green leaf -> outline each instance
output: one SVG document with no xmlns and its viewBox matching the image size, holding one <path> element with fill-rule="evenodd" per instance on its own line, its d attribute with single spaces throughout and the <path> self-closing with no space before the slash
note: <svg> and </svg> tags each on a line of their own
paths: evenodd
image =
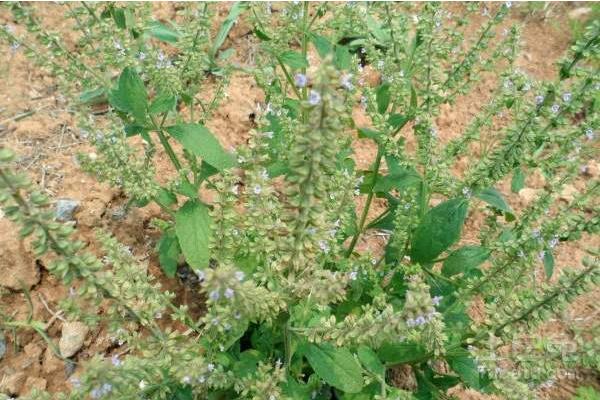
<svg viewBox="0 0 600 400">
<path fill-rule="evenodd" d="M 177 212 L 175 216 L 175 228 L 180 247 L 187 262 L 193 268 L 199 268 L 203 269 L 207 267 L 209 262 L 209 244 L 211 233 L 211 219 L 206 206 L 197 200 L 188 200 Z"/>
<path fill-rule="evenodd" d="M 414 262 L 425 263 L 433 260 L 440 254 L 459 239 L 462 227 L 467 214 L 468 206 L 468 201 L 461 198 L 446 201 L 431 209 L 426 214 L 421 221 L 414 234 L 411 243 L 411 257 Z"/>
<path fill-rule="evenodd" d="M 162 41 L 173 44 L 179 40 L 181 36 L 179 32 L 175 30 L 170 28 L 163 24 L 157 21 L 153 21 L 149 27 L 149 32 L 151 36 Z"/>
<path fill-rule="evenodd" d="M 157 244 L 157 250 L 161 267 L 166 276 L 173 278 L 177 271 L 179 256 L 181 252 L 179 246 L 177 238 L 173 233 L 165 232 L 162 236 Z"/>
<path fill-rule="evenodd" d="M 357 350 L 357 354 L 360 361 L 367 370 L 377 376 L 381 377 L 385 377 L 385 368 L 379 359 L 376 353 L 370 348 L 366 346 L 360 346 Z"/>
<path fill-rule="evenodd" d="M 126 29 L 127 25 L 126 17 L 125 13 L 125 9 L 121 8 L 113 8 L 112 11 L 113 20 L 114 20 L 118 28 L 122 29 Z"/>
<path fill-rule="evenodd" d="M 299 69 L 308 67 L 308 62 L 304 56 L 300 53 L 293 51 L 289 50 L 284 52 L 279 55 L 279 57 L 282 63 L 294 69 Z"/>
<path fill-rule="evenodd" d="M 351 66 L 351 56 L 349 50 L 347 46 L 335 45 L 335 51 L 334 64 L 338 69 L 343 70 L 349 69 Z"/>
<path fill-rule="evenodd" d="M 86 90 L 80 94 L 79 99 L 80 103 L 88 105 L 93 105 L 103 103 L 106 99 L 106 92 L 105 88 L 100 87 L 95 89 Z"/>
<path fill-rule="evenodd" d="M 546 278 L 549 279 L 551 278 L 553 274 L 555 261 L 551 251 L 547 249 L 544 253 L 543 261 L 544 271 L 545 269 Z"/>
<path fill-rule="evenodd" d="M 417 186 L 421 181 L 421 177 L 415 169 L 411 167 L 401 167 L 389 174 L 378 179 L 373 189 L 374 192 L 388 192 L 393 189 L 397 189 L 402 190 L 411 187 Z"/>
<path fill-rule="evenodd" d="M 151 115 L 154 115 L 172 111 L 175 107 L 177 103 L 177 99 L 174 95 L 166 94 L 161 94 L 156 97 L 152 102 L 148 110 Z"/>
<path fill-rule="evenodd" d="M 235 2 L 232 6 L 228 15 L 222 24 L 213 42 L 213 45 L 211 51 L 211 55 L 214 59 L 219 49 L 223 44 L 235 22 L 245 7 L 243 3 L 239 2 Z"/>
<path fill-rule="evenodd" d="M 394 114 L 389 117 L 388 122 L 389 125 L 396 129 L 401 128 L 411 119 L 410 117 L 405 115 L 399 114 Z"/>
<path fill-rule="evenodd" d="M 270 41 L 271 39 L 266 33 L 261 30 L 257 28 L 255 28 L 254 31 L 255 35 L 260 39 L 263 41 Z"/>
<path fill-rule="evenodd" d="M 161 187 L 156 198 L 156 201 L 161 205 L 165 207 L 168 207 L 172 205 L 177 203 L 177 199 L 175 195 L 170 191 Z"/>
<path fill-rule="evenodd" d="M 480 380 L 480 374 L 477 368 L 477 365 L 473 359 L 467 355 L 459 355 L 457 356 L 449 356 L 447 359 L 450 365 L 454 372 L 456 372 L 463 382 L 469 387 L 476 389 L 480 389 L 482 386 Z"/>
<path fill-rule="evenodd" d="M 321 345 L 309 344 L 306 348 L 305 355 L 317 375 L 327 383 L 332 386 L 345 392 L 352 393 L 356 393 L 360 391 L 364 385 L 361 368 L 347 348 L 338 348 L 328 343 L 322 343 Z"/>
<path fill-rule="evenodd" d="M 521 168 L 518 168 L 514 170 L 513 176 L 511 182 L 511 190 L 513 193 L 517 193 L 522 189 L 524 188 L 525 184 L 525 177 L 523 172 Z"/>
<path fill-rule="evenodd" d="M 358 131 L 358 137 L 361 138 L 366 138 L 374 140 L 376 143 L 380 143 L 382 139 L 382 135 L 381 132 L 376 131 L 369 128 L 359 128 Z"/>
<path fill-rule="evenodd" d="M 147 93 L 143 82 L 133 67 L 126 67 L 120 75 L 117 88 L 111 91 L 109 97 L 109 101 L 112 106 L 118 110 L 123 112 L 132 114 L 138 123 L 143 123 L 146 117 L 147 99 Z"/>
<path fill-rule="evenodd" d="M 417 343 L 404 341 L 406 342 L 394 343 L 384 343 L 380 348 L 377 353 L 381 361 L 391 365 L 409 363 L 419 360 L 428 354 L 427 350 L 421 345 Z"/>
<path fill-rule="evenodd" d="M 390 98 L 390 83 L 382 83 L 376 90 L 376 97 L 377 109 L 380 114 L 384 114 L 389 106 Z"/>
<path fill-rule="evenodd" d="M 502 195 L 499 191 L 494 188 L 487 188 L 473 194 L 477 197 L 492 206 L 504 212 L 512 213 L 512 209 L 510 207 L 505 201 Z"/>
<path fill-rule="evenodd" d="M 320 57 L 323 59 L 333 51 L 333 46 L 329 40 L 326 37 L 316 34 L 311 35 L 311 40 L 315 47 Z"/>
<path fill-rule="evenodd" d="M 465 273 L 477 267 L 489 258 L 490 252 L 488 249 L 480 246 L 464 246 L 452 252 L 443 263 L 442 270 L 442 274 L 445 276 L 450 277 L 460 273 Z"/>
<path fill-rule="evenodd" d="M 177 386 L 173 392 L 172 397 L 171 395 L 170 400 L 193 400 L 194 396 L 192 391 L 192 387 L 188 385 L 184 385 L 182 384 Z"/>
<path fill-rule="evenodd" d="M 201 157 L 206 162 L 220 171 L 233 167 L 236 163 L 232 155 L 226 152 L 222 147 L 219 142 L 207 128 L 199 124 L 179 124 L 166 129 L 169 134 L 182 144 L 184 148 L 197 156 Z"/>
<path fill-rule="evenodd" d="M 596 391 L 593 387 L 589 386 L 584 386 L 586 387 L 581 387 L 577 388 L 576 395 L 572 400 L 600 400 L 600 392 Z"/>
</svg>

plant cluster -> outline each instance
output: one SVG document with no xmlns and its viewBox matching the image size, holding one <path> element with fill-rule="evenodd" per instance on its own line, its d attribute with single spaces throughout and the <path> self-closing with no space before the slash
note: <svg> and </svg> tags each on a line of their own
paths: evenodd
<svg viewBox="0 0 600 400">
<path fill-rule="evenodd" d="M 584 367 L 598 371 L 600 357 L 587 332 L 578 332 L 581 349 L 565 357 L 555 345 L 530 340 L 536 328 L 600 282 L 598 248 L 580 264 L 554 272 L 555 248 L 599 231 L 598 181 L 588 180 L 586 188 L 565 204 L 558 195 L 597 154 L 595 134 L 599 126 L 600 86 L 600 22 L 592 22 L 559 62 L 559 75 L 552 81 L 537 81 L 517 67 L 521 27 L 506 24 L 512 3 L 465 4 L 452 13 L 441 4 L 375 3 L 234 3 L 214 33 L 215 4 L 187 4 L 177 9 L 177 19 L 169 24 L 153 20 L 151 5 L 85 3 L 65 5 L 78 34 L 75 53 L 55 34 L 46 29 L 30 4 L 6 3 L 22 33 L 9 26 L 0 29 L 0 37 L 54 75 L 72 103 L 82 130 L 97 150 L 79 157 L 80 166 L 101 180 L 121 189 L 135 207 L 158 203 L 163 217 L 152 222 L 162 233 L 156 245 L 157 258 L 167 278 L 191 268 L 207 309 L 197 318 L 150 274 L 146 265 L 107 232 L 97 232 L 105 254 L 92 255 L 76 237 L 74 225 L 55 221 L 49 198 L 12 166 L 16 155 L 8 149 L 0 149 L 0 204 L 7 218 L 19 225 L 22 237 L 31 237 L 34 255 L 54 254 L 46 270 L 77 291 L 60 304 L 71 319 L 108 327 L 116 346 L 127 350 L 126 357 L 98 355 L 87 362 L 70 393 L 33 393 L 31 399 L 101 399 L 430 399 L 450 397 L 448 389 L 460 385 L 508 399 L 532 398 L 562 368 Z M 252 75 L 267 101 L 258 108 L 250 141 L 229 153 L 204 125 L 223 100 L 232 73 Z M 498 84 L 492 96 L 456 140 L 440 141 L 435 121 L 443 105 L 451 105 L 491 74 Z M 496 187 L 508 178 L 515 192 L 535 170 L 548 182 L 537 198 L 519 213 L 513 210 Z M 255 65 L 243 66 L 230 62 L 233 50 L 223 47 L 236 21 L 248 23 L 256 40 Z M 377 147 L 371 167 L 360 170 L 353 159 L 352 142 L 372 141 Z M 392 384 L 389 372 L 400 365 L 408 366 L 417 384 L 412 390 Z M 3 313 L 2 328 L 35 329 L 53 346 L 36 320 L 18 321 Z M 483 216 L 477 243 L 460 239 L 466 219 Z M 380 231 L 387 239 L 383 251 L 360 250 L 368 232 Z M 174 172 L 159 178 L 154 167 L 159 157 L 169 158 Z M 353 115 L 357 108 L 369 118 L 370 126 L 355 126 Z M 467 158 L 469 167 L 460 175 L 454 172 L 456 163 Z M 508 344 L 520 343 L 524 350 L 514 354 L 504 350 Z M 374 217 L 370 211 L 374 203 L 385 204 L 384 212 Z M 474 37 L 469 33 L 474 20 L 482 22 Z M 108 104 L 108 113 L 97 115 L 97 105 Z M 377 82 L 367 81 L 367 70 L 375 71 Z M 210 193 L 211 203 L 198 193 Z M 479 317 L 469 313 L 477 305 Z"/>
</svg>

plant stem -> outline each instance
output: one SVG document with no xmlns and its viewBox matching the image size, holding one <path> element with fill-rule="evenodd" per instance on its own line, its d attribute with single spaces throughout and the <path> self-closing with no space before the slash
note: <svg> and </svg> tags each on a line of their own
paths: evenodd
<svg viewBox="0 0 600 400">
<path fill-rule="evenodd" d="M 352 240 L 346 253 L 346 257 L 349 257 L 352 253 L 362 232 L 363 232 L 368 214 L 373 198 L 374 194 L 375 194 L 373 190 L 377 182 L 377 179 L 379 174 L 379 170 L 384 151 L 380 146 L 373 166 L 373 170 L 374 176 L 372 182 L 369 186 L 369 192 L 359 223 L 358 229 Z"/>
</svg>

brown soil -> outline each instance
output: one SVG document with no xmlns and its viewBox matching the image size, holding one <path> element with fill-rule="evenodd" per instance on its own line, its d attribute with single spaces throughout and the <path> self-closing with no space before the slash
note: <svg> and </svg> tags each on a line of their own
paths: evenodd
<svg viewBox="0 0 600 400">
<path fill-rule="evenodd" d="M 82 172 L 74 161 L 74 154 L 92 150 L 81 136 L 73 117 L 57 90 L 52 77 L 32 64 L 20 50 L 13 54 L 7 47 L 0 50 L 0 73 L 5 83 L 0 87 L 0 145 L 14 149 L 19 155 L 19 166 L 53 198 L 73 198 L 82 202 L 76 215 L 80 236 L 90 243 L 91 250 L 95 252 L 94 229 L 101 227 L 111 231 L 139 257 L 149 262 L 151 272 L 161 276 L 153 250 L 157 235 L 148 226 L 149 219 L 161 215 L 157 206 L 134 210 L 118 221 L 111 217 L 124 202 L 121 194 Z M 32 387 L 46 388 L 50 391 L 68 390 L 70 367 L 54 356 L 42 338 L 31 331 L 19 330 L 15 336 L 7 333 L 8 351 L 0 361 L 0 386 L 12 385 L 19 394 L 24 394 Z M 524 47 L 518 66 L 540 80 L 553 78 L 557 71 L 554 64 L 568 47 L 570 38 L 566 11 L 578 6 L 554 4 L 552 17 L 547 20 L 529 16 L 526 12 L 516 10 L 510 23 L 523 23 Z M 207 125 L 218 136 L 225 149 L 246 142 L 253 126 L 250 115 L 263 100 L 263 95 L 255 86 L 251 78 L 236 73 L 227 89 L 228 97 Z M 460 134 L 485 103 L 496 83 L 491 75 L 486 75 L 473 91 L 453 105 L 444 107 L 437 121 L 440 140 L 444 143 Z M 30 294 L 34 319 L 48 322 L 47 332 L 52 341 L 58 342 L 62 324 L 60 314 L 56 314 L 58 301 L 68 295 L 68 291 L 43 269 L 39 267 L 39 278 L 32 282 Z M 549 322 L 541 331 L 544 335 L 570 337 L 570 323 L 582 316 L 592 316 L 589 323 L 597 322 L 599 292 L 584 295 L 568 309 L 563 317 Z M 579 242 L 560 246 L 556 258 L 557 270 L 579 264 L 586 248 L 600 246 L 599 238 L 585 237 Z M 239 49 L 236 62 L 243 63 L 251 58 L 256 44 L 247 34 L 249 29 L 243 22 L 235 27 L 226 43 Z M 78 363 L 96 354 L 106 354 L 110 341 L 105 331 L 100 328 L 88 335 L 83 348 L 75 357 Z M 2 290 L 1 306 L 17 319 L 25 319 L 29 311 L 23 291 Z M 64 6 L 41 2 L 36 6 L 46 25 L 62 32 L 68 32 L 63 18 Z M 541 393 L 542 397 L 561 399 L 569 397 L 581 381 L 563 379 L 551 389 Z M 356 142 L 354 146 L 356 162 L 360 168 L 367 168 L 375 155 L 374 146 L 364 141 Z M 359 242 L 358 249 L 379 252 L 386 239 L 372 232 Z M 475 216 L 469 219 L 464 237 L 465 242 L 476 241 L 481 219 Z M 510 192 L 508 182 L 503 182 L 500 188 L 510 204 L 519 212 L 525 199 Z M 192 299 L 194 295 L 174 281 L 162 280 L 166 287 L 177 292 L 182 299 Z M 156 4 L 156 14 L 166 19 L 175 17 L 173 4 Z M 0 218 L 0 238 L 14 238 L 14 230 L 8 222 Z M 527 187 L 535 189 L 543 186 L 542 177 L 531 176 L 527 180 Z M 368 121 L 357 106 L 354 115 L 357 126 L 368 125 Z M 0 11 L 0 24 L 13 23 L 9 12 L 4 7 Z M 467 166 L 467 159 L 460 161 L 453 173 L 460 175 Z M 157 170 L 170 171 L 166 157 L 161 157 Z M 383 211 L 384 203 L 377 202 L 371 213 L 373 217 Z M 480 397 L 464 391 L 460 396 L 467 399 Z M 583 176 L 573 185 L 578 189 L 587 177 Z M 225 18 L 227 7 L 221 7 L 220 18 Z M 363 200 L 358 203 L 358 213 L 363 209 Z"/>
</svg>

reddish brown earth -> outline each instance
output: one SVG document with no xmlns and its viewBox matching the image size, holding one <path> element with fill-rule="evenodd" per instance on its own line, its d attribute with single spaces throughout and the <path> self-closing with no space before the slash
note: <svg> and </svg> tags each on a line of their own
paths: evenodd
<svg viewBox="0 0 600 400">
<path fill-rule="evenodd" d="M 121 194 L 82 172 L 74 161 L 74 155 L 80 152 L 90 152 L 91 148 L 80 135 L 73 116 L 57 90 L 52 77 L 32 64 L 20 50 L 13 54 L 5 47 L 0 50 L 0 75 L 4 83 L 0 87 L 0 146 L 14 149 L 19 154 L 19 166 L 53 198 L 72 198 L 82 202 L 76 216 L 80 237 L 89 242 L 91 250 L 96 251 L 93 229 L 103 228 L 114 233 L 121 241 L 132 248 L 135 255 L 149 262 L 151 272 L 161 276 L 153 250 L 157 236 L 148 225 L 150 218 L 161 215 L 157 206 L 131 210 L 124 220 L 116 221 L 110 216 L 125 202 Z M 41 337 L 31 331 L 19 330 L 16 335 L 6 331 L 7 352 L 0 361 L 0 386 L 24 395 L 33 387 L 45 388 L 50 391 L 69 390 L 64 362 L 55 357 Z M 557 73 L 555 63 L 568 47 L 570 39 L 567 12 L 582 5 L 574 4 L 553 4 L 548 20 L 528 14 L 525 5 L 517 6 L 509 23 L 523 23 L 524 47 L 518 66 L 538 79 L 552 79 Z M 56 282 L 19 242 L 10 221 L 0 218 L 0 269 L 6 262 L 28 280 L 34 319 L 47 322 L 47 334 L 57 344 L 61 334 L 62 317 L 56 313 L 58 301 L 68 295 L 68 291 Z M 207 125 L 218 137 L 226 149 L 246 141 L 253 126 L 250 115 L 264 98 L 250 78 L 236 73 L 227 89 L 228 97 Z M 440 140 L 444 143 L 460 134 L 489 97 L 496 83 L 492 75 L 486 75 L 471 94 L 459 99 L 454 106 L 444 106 L 437 122 Z M 589 324 L 598 323 L 600 293 L 596 291 L 580 298 L 558 319 L 551 320 L 541 330 L 547 336 L 571 338 L 570 326 L 573 322 Z M 579 242 L 560 246 L 556 258 L 557 269 L 572 267 L 580 262 L 586 248 L 599 247 L 600 239 L 585 236 Z M 241 23 L 234 28 L 225 44 L 237 48 L 236 62 L 243 63 L 255 51 L 257 44 L 248 33 L 249 25 Z M 56 4 L 40 3 L 36 6 L 46 26 L 65 34 L 68 43 L 70 28 L 63 17 L 64 7 Z M 25 319 L 29 311 L 23 292 L 0 289 L 0 307 L 16 319 Z M 105 354 L 110 342 L 104 329 L 94 329 L 87 335 L 83 349 L 74 357 L 78 363 L 96 354 Z M 518 195 L 511 193 L 507 181 L 499 188 L 516 211 L 524 206 L 533 190 L 543 187 L 544 181 L 539 175 L 527 178 L 528 190 Z M 544 398 L 568 399 L 581 381 L 563 379 L 543 394 Z M 355 158 L 360 168 L 367 168 L 375 155 L 374 146 L 363 141 L 355 141 Z M 379 252 L 385 238 L 370 232 L 359 244 L 358 249 Z M 468 221 L 463 241 L 475 243 L 482 220 L 473 215 Z M 193 303 L 197 296 L 180 287 L 178 283 L 163 278 L 164 285 L 177 292 L 182 300 Z M 175 19 L 174 4 L 155 5 L 157 18 Z M 581 189 L 586 179 L 598 179 L 598 164 L 590 164 L 591 175 L 582 175 L 573 185 L 574 190 Z M 356 125 L 363 126 L 369 123 L 357 106 L 354 114 Z M 6 8 L 0 8 L 0 24 L 14 24 Z M 158 171 L 170 171 L 168 159 L 160 157 Z M 460 175 L 467 166 L 466 159 L 460 161 L 453 172 Z M 461 391 L 459 397 L 467 399 L 482 397 L 469 391 Z M 374 216 L 383 210 L 383 204 L 377 202 L 370 213 Z M 221 7 L 220 18 L 225 18 L 227 7 Z M 364 200 L 359 200 L 358 211 L 363 207 Z M 591 377 L 582 379 L 589 384 Z M 450 8 L 460 7 L 453 3 Z"/>
</svg>

